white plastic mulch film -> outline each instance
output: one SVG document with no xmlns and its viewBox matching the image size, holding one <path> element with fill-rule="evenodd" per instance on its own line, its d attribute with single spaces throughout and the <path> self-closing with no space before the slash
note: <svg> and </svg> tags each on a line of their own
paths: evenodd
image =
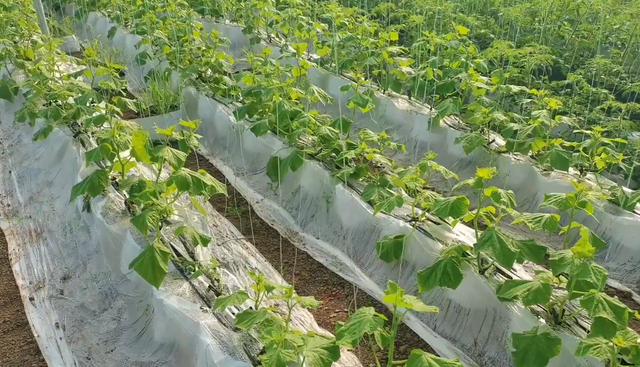
<svg viewBox="0 0 640 367">
<path fill-rule="evenodd" d="M 47 140 L 32 143 L 31 138 L 38 127 L 14 126 L 13 115 L 22 102 L 20 98 L 12 105 L 2 100 L 0 127 L 0 190 L 3 204 L 0 210 L 0 223 L 7 239 L 13 270 L 25 304 L 26 312 L 46 361 L 51 366 L 126 366 L 143 365 L 166 366 L 248 367 L 247 358 L 238 341 L 238 335 L 201 309 L 188 284 L 173 270 L 163 290 L 157 291 L 136 274 L 128 269 L 128 265 L 142 249 L 127 229 L 127 218 L 114 207 L 118 195 L 114 192 L 93 201 L 91 213 L 83 212 L 81 200 L 74 204 L 69 203 L 70 190 L 83 174 L 84 161 L 72 138 L 56 129 Z"/>
<path fill-rule="evenodd" d="M 295 244 L 333 271 L 380 300 L 388 279 L 397 279 L 402 287 L 417 295 L 416 271 L 432 264 L 443 247 L 442 242 L 460 241 L 470 243 L 470 232 L 461 225 L 452 230 L 442 226 L 432 226 L 429 236 L 415 231 L 407 240 L 406 261 L 401 265 L 390 265 L 376 259 L 375 242 L 384 236 L 412 232 L 412 228 L 403 221 L 384 215 L 373 216 L 370 207 L 360 200 L 359 196 L 338 183 L 321 165 L 307 161 L 296 173 L 289 173 L 279 186 L 274 186 L 266 174 L 266 163 L 273 154 L 286 155 L 287 149 L 279 139 L 269 134 L 257 138 L 245 125 L 234 121 L 230 108 L 219 102 L 201 95 L 195 89 L 185 88 L 183 95 L 185 116 L 189 119 L 200 119 L 201 151 L 229 180 L 232 185 L 245 197 L 260 216 Z M 510 333 L 528 330 L 540 323 L 526 308 L 500 302 L 496 297 L 493 287 L 484 279 L 469 269 L 461 286 L 455 291 L 440 289 L 422 295 L 423 301 L 440 307 L 440 314 L 408 314 L 406 323 L 442 356 L 460 358 L 466 366 L 511 366 Z M 136 51 L 123 46 L 135 43 L 134 39 L 119 28 L 112 40 L 106 37 L 114 24 L 96 13 L 91 13 L 79 35 L 102 40 L 105 47 L 114 47 L 123 60 L 133 62 Z M 561 355 L 551 360 L 549 366 L 602 366 L 596 360 L 576 359 L 573 353 L 577 345 L 576 339 L 567 334 L 562 334 L 563 348 Z M 239 27 L 206 23 L 205 27 L 215 27 L 225 35 L 243 36 Z M 249 44 L 243 39 L 231 43 L 232 51 L 241 52 L 240 44 Z M 320 87 L 331 90 L 330 86 L 319 83 Z M 144 127 L 153 132 L 153 125 Z"/>
<path fill-rule="evenodd" d="M 173 265 L 160 291 L 154 288 L 127 267 L 140 252 L 146 241 L 130 224 L 122 196 L 110 187 L 107 194 L 92 200 L 89 211 L 83 209 L 82 199 L 69 204 L 71 187 L 90 172 L 84 161 L 84 150 L 68 133 L 57 129 L 44 141 L 32 142 L 32 136 L 41 127 L 17 124 L 13 117 L 25 101 L 20 94 L 14 103 L 0 100 L 0 225 L 7 239 L 14 274 L 25 304 L 26 313 L 43 355 L 49 366 L 114 366 L 247 367 L 255 365 L 260 346 L 255 339 L 233 330 L 233 310 L 213 315 L 200 297 L 209 290 L 203 279 L 187 282 Z M 217 259 L 224 294 L 247 288 L 252 283 L 248 271 L 258 271 L 277 283 L 286 284 L 281 276 L 240 233 L 237 229 L 207 203 L 201 203 L 209 214 L 204 218 L 193 206 L 187 197 L 176 202 L 179 208 L 176 226 L 186 222 L 214 238 L 214 243 L 206 249 L 198 248 L 195 254 L 197 260 Z M 295 309 L 292 315 L 292 327 L 324 333 L 307 310 Z M 362 367 L 352 353 L 343 351 L 337 367 Z M 177 123 L 183 113 L 178 112 L 161 116 L 166 123 Z M 141 165 L 135 172 L 149 178 L 154 173 Z M 173 235 L 167 240 L 184 251 L 184 246 Z M 143 75 L 148 71 L 131 69 Z M 107 20 L 93 15 L 92 19 Z"/>
</svg>

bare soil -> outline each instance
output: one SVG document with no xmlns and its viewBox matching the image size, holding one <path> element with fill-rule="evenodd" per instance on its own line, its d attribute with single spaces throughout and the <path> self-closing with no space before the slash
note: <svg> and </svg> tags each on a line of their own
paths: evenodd
<svg viewBox="0 0 640 367">
<path fill-rule="evenodd" d="M 47 365 L 36 342 L 27 319 L 19 290 L 16 284 L 8 254 L 7 243 L 4 234 L 0 229 L 0 366 L 15 367 L 46 367 Z"/>
<path fill-rule="evenodd" d="M 374 307 L 376 311 L 387 316 L 391 320 L 390 311 L 378 301 L 328 269 L 305 252 L 298 249 L 255 214 L 247 202 L 226 180 L 225 176 L 203 157 L 192 155 L 187 160 L 186 166 L 193 170 L 204 169 L 227 186 L 228 197 L 216 196 L 210 200 L 211 205 L 228 220 L 238 228 L 241 232 L 281 274 L 286 281 L 294 285 L 297 293 L 304 296 L 312 296 L 323 302 L 319 308 L 310 310 L 319 325 L 326 330 L 334 332 L 336 323 L 346 321 L 350 313 L 361 307 Z M 435 354 L 431 347 L 403 323 L 399 328 L 396 344 L 397 351 L 394 360 L 406 359 L 413 349 L 421 349 Z M 363 343 L 354 352 L 365 367 L 375 366 L 375 361 L 370 348 Z M 386 364 L 387 357 L 378 351 L 377 353 L 381 363 Z"/>
</svg>

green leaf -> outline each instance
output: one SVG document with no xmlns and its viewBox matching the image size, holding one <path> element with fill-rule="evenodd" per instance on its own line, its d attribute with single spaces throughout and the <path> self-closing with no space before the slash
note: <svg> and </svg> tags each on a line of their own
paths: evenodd
<svg viewBox="0 0 640 367">
<path fill-rule="evenodd" d="M 516 201 L 514 192 L 510 190 L 506 190 L 498 188 L 494 186 L 484 189 L 484 195 L 490 198 L 495 204 L 499 204 L 505 207 L 512 209 L 516 207 Z"/>
<path fill-rule="evenodd" d="M 570 273 L 570 278 L 566 288 L 570 294 L 570 299 L 574 299 L 579 297 L 583 294 L 592 290 L 599 291 L 599 292 L 603 291 L 607 280 L 608 272 L 601 266 L 593 262 L 585 261 L 586 262 L 574 263 Z M 575 258 L 575 252 L 573 251 Z"/>
<path fill-rule="evenodd" d="M 486 252 L 490 252 L 498 263 L 506 268 L 510 269 L 515 261 L 518 253 L 513 240 L 505 234 L 495 228 L 489 228 L 483 232 L 475 246 L 476 250 Z"/>
<path fill-rule="evenodd" d="M 463 367 L 463 364 L 457 359 L 447 359 L 436 356 L 418 349 L 413 349 L 406 363 L 406 367 Z"/>
<path fill-rule="evenodd" d="M 93 116 L 86 119 L 84 123 L 84 126 L 88 128 L 89 127 L 93 126 L 98 127 L 100 127 L 109 120 L 107 116 L 103 114 L 99 114 L 94 116 Z"/>
<path fill-rule="evenodd" d="M 274 182 L 280 183 L 289 169 L 290 160 L 286 159 L 281 159 L 280 157 L 273 155 L 269 160 L 267 164 L 266 171 L 267 176 Z"/>
<path fill-rule="evenodd" d="M 175 230 L 174 234 L 177 236 L 183 236 L 189 239 L 193 246 L 200 246 L 207 247 L 212 240 L 212 238 L 206 235 L 199 232 L 193 227 L 189 225 L 182 225 Z"/>
<path fill-rule="evenodd" d="M 19 92 L 19 87 L 13 79 L 9 78 L 2 78 L 0 81 L 0 98 L 12 103 L 15 101 L 15 98 Z"/>
<path fill-rule="evenodd" d="M 152 154 L 153 160 L 158 163 L 162 160 L 167 163 L 175 170 L 179 169 L 184 166 L 187 158 L 187 153 L 184 152 L 165 145 L 159 145 L 154 148 Z"/>
<path fill-rule="evenodd" d="M 250 330 L 254 326 L 260 323 L 265 320 L 268 316 L 268 310 L 264 308 L 258 309 L 260 310 L 247 309 L 241 312 L 236 315 L 236 321 L 235 326 L 246 331 Z"/>
<path fill-rule="evenodd" d="M 78 197 L 82 195 L 86 195 L 90 198 L 96 197 L 102 193 L 106 189 L 109 184 L 109 173 L 106 169 L 101 169 L 95 171 L 86 177 L 80 182 L 73 186 L 71 193 L 70 202 L 72 202 Z"/>
<path fill-rule="evenodd" d="M 112 155 L 112 150 L 109 144 L 100 144 L 99 146 L 89 151 L 85 152 L 85 160 L 88 162 L 96 162 L 101 161 L 107 159 Z"/>
<path fill-rule="evenodd" d="M 461 266 L 461 259 L 459 255 L 453 252 L 449 251 L 443 254 L 430 266 L 417 272 L 417 280 L 419 292 L 426 292 L 438 287 L 444 287 L 452 289 L 456 289 L 461 283 L 463 279 L 463 274 Z"/>
<path fill-rule="evenodd" d="M 338 346 L 333 338 L 329 338 L 319 335 L 315 335 L 307 338 L 307 342 L 302 353 L 306 359 L 306 365 L 310 367 L 329 367 L 340 358 L 340 347 Z"/>
<path fill-rule="evenodd" d="M 384 302 L 389 303 L 398 307 L 405 308 L 409 310 L 413 310 L 419 312 L 439 312 L 438 307 L 425 305 L 418 297 L 410 295 L 406 295 L 404 290 L 396 283 L 392 281 L 388 281 L 387 289 L 385 291 L 385 295 L 382 300 Z"/>
<path fill-rule="evenodd" d="M 336 130 L 340 131 L 345 134 L 349 133 L 350 130 L 353 123 L 354 122 L 350 119 L 346 117 L 340 117 L 338 118 L 333 120 L 331 124 L 331 127 L 335 128 Z"/>
<path fill-rule="evenodd" d="M 457 219 L 467 214 L 469 205 L 470 203 L 468 198 L 464 196 L 455 196 L 449 197 L 439 198 L 435 199 L 433 204 L 431 208 L 432 213 L 437 216 L 441 218 L 452 218 Z"/>
<path fill-rule="evenodd" d="M 540 213 L 520 213 L 515 216 L 515 220 L 511 224 L 521 224 L 525 225 L 530 229 L 534 231 L 546 231 L 554 233 L 558 231 L 559 224 L 560 220 L 560 216 L 558 214 Z"/>
<path fill-rule="evenodd" d="M 216 298 L 215 303 L 213 307 L 213 311 L 222 311 L 226 310 L 229 306 L 237 306 L 242 304 L 250 298 L 246 291 L 242 290 L 231 294 L 227 296 L 220 296 Z"/>
<path fill-rule="evenodd" d="M 382 260 L 388 263 L 391 263 L 395 261 L 401 261 L 403 256 L 405 244 L 406 234 L 400 234 L 393 236 L 386 236 L 381 240 L 376 242 L 376 249 L 377 257 Z"/>
<path fill-rule="evenodd" d="M 124 168 L 122 165 L 119 161 L 117 161 L 113 164 L 112 169 L 112 171 L 120 173 L 124 172 L 124 174 L 125 174 L 138 165 L 136 161 L 129 161 L 124 164 Z"/>
<path fill-rule="evenodd" d="M 539 264 L 543 263 L 546 253 L 547 255 L 548 248 L 545 246 L 538 243 L 532 239 L 527 240 L 516 240 L 513 242 L 515 246 L 519 251 L 517 258 L 517 262 L 521 263 L 525 260 L 528 260 L 534 263 Z"/>
<path fill-rule="evenodd" d="M 552 292 L 552 288 L 550 284 L 539 280 L 535 280 L 531 281 L 527 280 L 507 280 L 496 288 L 496 296 L 502 301 L 510 301 L 521 300 L 525 306 L 530 306 L 538 304 L 547 304 L 550 300 Z"/>
<path fill-rule="evenodd" d="M 603 293 L 592 291 L 580 299 L 580 305 L 586 310 L 588 315 L 593 318 L 593 322 L 590 335 L 595 336 L 600 336 L 609 339 L 613 338 L 619 330 L 625 329 L 628 326 L 630 309 L 616 298 L 613 298 Z"/>
<path fill-rule="evenodd" d="M 35 133 L 34 134 L 32 138 L 32 141 L 41 141 L 46 139 L 52 133 L 54 129 L 54 125 L 50 124 L 46 124 L 45 126 L 40 129 Z"/>
<path fill-rule="evenodd" d="M 581 339 L 579 344 L 574 354 L 578 357 L 587 357 L 587 356 L 595 358 L 601 361 L 605 361 L 610 359 L 615 352 L 615 345 L 610 341 L 604 338 L 600 337 L 590 337 L 585 339 Z"/>
<path fill-rule="evenodd" d="M 361 340 L 364 335 L 373 333 L 382 329 L 386 320 L 386 317 L 376 312 L 374 308 L 370 307 L 363 307 L 354 312 L 349 318 L 336 332 L 336 340 L 339 345 L 351 348 L 359 345 Z"/>
<path fill-rule="evenodd" d="M 155 241 L 148 246 L 130 263 L 129 268 L 134 270 L 144 279 L 150 284 L 159 289 L 159 288 L 168 272 L 171 255 L 170 250 L 165 245 L 158 241 Z"/>
<path fill-rule="evenodd" d="M 261 366 L 264 367 L 287 367 L 293 362 L 298 361 L 298 353 L 293 349 L 284 348 L 281 346 L 274 344 L 269 344 L 265 349 L 265 353 L 262 355 L 260 357 L 262 363 Z"/>
<path fill-rule="evenodd" d="M 291 170 L 291 171 L 295 172 L 303 165 L 304 161 L 304 153 L 298 149 L 294 149 L 285 159 L 288 161 L 288 165 Z"/>
<path fill-rule="evenodd" d="M 512 342 L 514 350 L 512 351 L 513 363 L 515 367 L 543 367 L 547 366 L 550 360 L 554 357 L 560 354 L 562 341 L 560 338 L 547 331 L 538 334 L 538 328 L 537 326 L 531 330 L 520 333 L 512 333 Z"/>
<path fill-rule="evenodd" d="M 455 138 L 454 144 L 462 144 L 464 153 L 468 155 L 472 153 L 476 148 L 481 147 L 488 143 L 487 139 L 481 134 L 476 132 L 470 132 L 472 133 L 467 133 L 459 137 Z"/>
<path fill-rule="evenodd" d="M 575 262 L 571 250 L 556 251 L 550 250 L 549 266 L 551 269 L 554 276 L 557 276 L 561 274 L 569 274 Z"/>
<path fill-rule="evenodd" d="M 580 238 L 573 247 L 580 247 L 580 249 L 576 250 L 584 254 L 584 251 L 592 249 L 594 253 L 601 251 L 607 246 L 604 240 L 603 240 L 589 229 L 589 228 L 585 226 L 581 226 L 580 231 Z M 593 252 L 589 258 L 593 257 Z"/>
<path fill-rule="evenodd" d="M 139 162 L 146 164 L 151 164 L 151 143 L 148 132 L 141 130 L 135 130 L 132 134 L 132 144 L 131 155 Z"/>
<path fill-rule="evenodd" d="M 226 186 L 202 169 L 196 172 L 182 167 L 181 169 L 174 171 L 172 175 L 167 180 L 167 186 L 175 185 L 178 190 L 182 192 L 189 191 L 193 196 L 203 195 L 207 198 L 220 193 L 226 195 Z M 202 212 L 206 212 L 202 207 Z"/>
<path fill-rule="evenodd" d="M 568 198 L 567 194 L 554 193 L 552 194 L 544 194 L 543 203 L 538 208 L 552 207 L 557 209 L 560 211 L 565 211 L 571 209 L 572 206 L 570 201 Z"/>
<path fill-rule="evenodd" d="M 458 98 L 447 98 L 436 105 L 437 114 L 434 119 L 437 124 L 444 118 L 451 115 L 460 115 L 462 107 L 462 101 Z"/>
<path fill-rule="evenodd" d="M 156 126 L 156 134 L 165 136 L 170 138 L 174 136 L 174 132 L 177 127 L 176 124 L 165 129 Z"/>
<path fill-rule="evenodd" d="M 568 171 L 571 165 L 571 153 L 560 148 L 557 147 L 552 149 L 538 159 L 540 163 L 547 163 L 553 168 L 557 170 L 564 171 Z"/>
<path fill-rule="evenodd" d="M 156 206 L 152 206 L 147 208 L 146 208 L 139 214 L 131 218 L 130 221 L 144 236 L 148 235 L 149 229 L 158 228 L 160 221 L 160 214 Z"/>
<path fill-rule="evenodd" d="M 469 29 L 461 25 L 456 25 L 455 27 L 458 33 L 463 36 L 467 35 L 469 33 Z"/>
<path fill-rule="evenodd" d="M 323 303 L 315 298 L 316 297 L 310 296 L 294 296 L 293 300 L 298 303 L 300 307 L 307 308 L 307 309 L 312 308 L 316 308 L 318 307 Z"/>
</svg>

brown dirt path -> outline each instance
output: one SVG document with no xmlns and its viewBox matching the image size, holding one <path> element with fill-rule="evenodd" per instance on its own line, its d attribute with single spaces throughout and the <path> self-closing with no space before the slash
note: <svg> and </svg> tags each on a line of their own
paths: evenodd
<svg viewBox="0 0 640 367">
<path fill-rule="evenodd" d="M 8 248 L 4 234 L 0 229 L 0 366 L 5 367 L 46 367 L 47 365 L 35 340 L 25 313 L 19 290 L 16 284 L 8 254 Z"/>
</svg>

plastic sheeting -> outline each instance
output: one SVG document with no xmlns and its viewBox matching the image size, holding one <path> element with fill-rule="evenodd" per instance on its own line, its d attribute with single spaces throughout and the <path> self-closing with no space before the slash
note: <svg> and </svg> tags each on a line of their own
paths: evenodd
<svg viewBox="0 0 640 367">
<path fill-rule="evenodd" d="M 535 163 L 528 158 L 487 152 L 479 149 L 469 155 L 465 154 L 460 144 L 455 144 L 455 139 L 461 136 L 461 132 L 445 124 L 432 126 L 429 108 L 396 95 L 390 96 L 377 93 L 374 99 L 375 109 L 365 114 L 357 111 L 353 128 L 367 128 L 377 132 L 386 131 L 395 141 L 406 145 L 407 152 L 397 154 L 393 158 L 400 163 L 414 164 L 422 158 L 426 152 L 432 151 L 438 154 L 436 161 L 458 174 L 460 181 L 475 176 L 477 167 L 496 167 L 499 174 L 489 184 L 514 191 L 520 210 L 526 212 L 542 212 L 538 208 L 547 193 L 566 193 L 575 191 L 570 181 L 571 176 L 561 172 L 543 172 L 535 168 Z M 605 250 L 597 255 L 597 259 L 609 272 L 609 277 L 625 285 L 635 292 L 640 292 L 640 242 L 640 216 L 603 201 L 596 204 L 594 216 L 590 217 L 583 212 L 577 213 L 574 220 L 586 225 L 605 240 L 608 245 Z M 342 115 L 352 116 L 352 111 L 347 108 L 347 101 L 353 92 L 345 94 L 339 88 L 351 81 L 316 67 L 308 70 L 310 81 L 335 99 L 330 105 L 319 104 L 315 106 L 319 111 L 336 117 Z M 241 58 L 249 47 L 249 40 L 239 26 L 203 21 L 206 29 L 215 29 L 231 41 L 229 50 L 235 58 Z M 270 47 L 274 58 L 282 55 L 277 47 L 262 44 L 251 46 L 254 51 L 262 47 Z M 563 223 L 568 224 L 569 218 L 563 215 Z M 443 189 L 448 191 L 451 187 L 446 182 Z"/>
<path fill-rule="evenodd" d="M 85 168 L 84 151 L 69 134 L 57 129 L 44 141 L 32 142 L 32 136 L 40 126 L 16 125 L 14 115 L 24 101 L 21 94 L 13 104 L 0 99 L 0 225 L 7 239 L 12 266 L 30 324 L 45 359 L 50 366 L 118 366 L 250 367 L 260 349 L 256 339 L 233 330 L 233 316 L 241 307 L 222 313 L 210 313 L 200 298 L 208 288 L 202 277 L 189 284 L 172 265 L 163 287 L 158 291 L 127 267 L 140 252 L 144 239 L 130 224 L 122 196 L 110 187 L 106 194 L 91 201 L 91 211 L 83 211 L 82 199 L 69 204 L 70 189 L 92 168 Z M 215 239 L 214 245 L 194 251 L 198 261 L 215 257 L 220 263 L 221 282 L 225 293 L 247 288 L 252 282 L 247 273 L 255 269 L 277 283 L 286 284 L 279 274 L 239 232 L 207 203 L 201 203 L 209 215 L 204 219 L 187 197 L 177 201 L 180 210 L 173 222 L 177 226 L 187 221 Z M 301 330 L 329 334 L 318 326 L 308 311 L 296 308 L 292 316 L 292 325 Z M 362 367 L 352 353 L 344 351 L 336 367 Z M 168 227 L 169 242 L 183 250 L 184 246 Z M 154 173 L 142 165 L 133 171 L 151 178 Z M 163 115 L 164 122 L 177 121 L 181 114 Z"/>
<path fill-rule="evenodd" d="M 459 226 L 452 230 L 446 226 L 432 226 L 427 234 L 415 232 L 407 239 L 406 261 L 400 266 L 387 264 L 377 259 L 375 251 L 375 242 L 387 234 L 411 233 L 411 227 L 402 221 L 385 215 L 373 216 L 369 206 L 360 200 L 359 196 L 335 181 L 323 167 L 316 163 L 306 162 L 298 172 L 288 174 L 280 186 L 274 187 L 265 173 L 267 160 L 275 153 L 286 155 L 283 143 L 271 134 L 258 138 L 243 125 L 234 121 L 228 108 L 212 99 L 200 95 L 193 88 L 184 91 L 184 111 L 188 119 L 201 119 L 202 151 L 250 203 L 259 215 L 295 244 L 338 274 L 380 300 L 388 279 L 397 279 L 401 285 L 411 293 L 417 293 L 415 275 L 417 270 L 429 265 L 435 260 L 444 244 L 454 241 L 470 242 L 468 227 Z M 540 323 L 526 308 L 498 301 L 492 286 L 484 279 L 467 268 L 465 280 L 457 290 L 438 289 L 421 296 L 425 302 L 439 306 L 440 314 L 408 315 L 407 324 L 443 356 L 460 358 L 466 366 L 510 366 L 509 336 L 511 332 L 522 332 Z M 577 343 L 574 338 L 563 334 L 563 353 L 552 360 L 550 366 L 599 366 L 597 362 L 577 359 L 572 355 Z M 112 25 L 94 14 L 88 16 L 87 27 L 108 45 L 115 45 L 105 37 Z M 124 58 L 133 58 L 129 53 Z"/>
</svg>

